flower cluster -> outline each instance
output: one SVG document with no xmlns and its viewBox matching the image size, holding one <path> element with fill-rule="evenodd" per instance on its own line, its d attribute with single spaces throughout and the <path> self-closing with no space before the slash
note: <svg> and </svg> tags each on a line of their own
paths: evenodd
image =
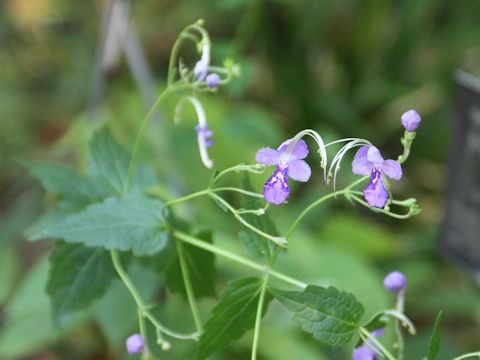
<svg viewBox="0 0 480 360">
<path fill-rule="evenodd" d="M 263 148 L 258 151 L 255 158 L 258 163 L 270 166 L 277 166 L 276 170 L 264 185 L 264 197 L 266 202 L 277 205 L 282 204 L 288 197 L 290 192 L 288 177 L 298 181 L 305 182 L 309 180 L 311 173 L 310 167 L 304 160 L 309 152 L 307 145 L 303 140 L 299 140 L 295 137 L 282 143 L 278 149 Z M 352 169 L 354 174 L 370 177 L 370 181 L 363 191 L 365 199 L 369 206 L 377 208 L 384 208 L 389 199 L 388 182 L 387 177 L 396 180 L 400 180 L 402 176 L 402 168 L 399 161 L 390 159 L 384 160 L 379 151 L 374 145 L 363 145 L 369 141 L 358 139 L 343 139 L 332 143 L 353 140 L 340 151 L 334 159 L 338 168 L 341 160 L 346 151 L 352 147 L 362 145 L 353 158 Z M 401 120 L 409 135 L 419 126 L 421 119 L 416 110 L 409 110 L 402 115 Z M 409 146 L 405 150 L 407 155 L 403 155 L 404 160 L 408 154 Z M 289 146 L 294 139 L 295 143 Z"/>
</svg>

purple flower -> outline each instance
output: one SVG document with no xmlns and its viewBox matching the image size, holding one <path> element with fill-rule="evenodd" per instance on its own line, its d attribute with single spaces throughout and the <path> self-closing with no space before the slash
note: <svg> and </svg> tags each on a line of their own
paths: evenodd
<svg viewBox="0 0 480 360">
<path fill-rule="evenodd" d="M 207 44 L 205 44 L 202 49 L 202 54 L 201 58 L 196 64 L 194 69 L 194 73 L 195 75 L 199 81 L 203 81 L 204 80 L 206 76 L 208 71 L 208 67 L 210 63 L 210 46 Z"/>
<path fill-rule="evenodd" d="M 214 143 L 214 141 L 209 139 L 213 134 L 213 132 L 209 129 L 208 125 L 198 125 L 194 128 L 197 132 L 197 140 L 199 144 L 206 144 L 203 146 L 207 147 L 211 147 Z"/>
<path fill-rule="evenodd" d="M 401 115 L 401 121 L 403 125 L 408 132 L 414 132 L 417 128 L 421 122 L 421 118 L 419 114 L 414 110 L 410 110 Z"/>
<path fill-rule="evenodd" d="M 216 87 L 217 87 L 220 82 L 220 77 L 219 75 L 215 73 L 210 73 L 206 78 L 206 83 L 208 87 L 212 89 Z"/>
<path fill-rule="evenodd" d="M 287 175 L 294 180 L 304 182 L 308 181 L 311 174 L 311 170 L 309 166 L 303 159 L 308 155 L 309 151 L 305 141 L 299 140 L 290 151 L 287 151 L 292 140 L 291 138 L 280 145 L 278 149 L 262 148 L 256 154 L 256 162 L 270 166 L 277 166 L 277 168 L 271 177 L 267 181 L 264 186 L 264 197 L 267 202 L 278 205 L 284 202 L 287 198 L 290 192 Z"/>
<path fill-rule="evenodd" d="M 144 350 L 144 342 L 143 337 L 139 334 L 138 333 L 129 337 L 126 341 L 126 346 L 127 350 L 130 355 L 136 355 L 140 353 Z"/>
<path fill-rule="evenodd" d="M 400 164 L 394 160 L 384 160 L 376 147 L 371 145 L 364 145 L 357 152 L 352 163 L 353 173 L 358 175 L 371 176 L 370 183 L 364 188 L 364 195 L 367 202 L 371 207 L 383 208 L 388 200 L 388 193 L 383 181 L 383 174 L 393 179 L 398 180 L 402 177 L 402 170 Z"/>
<path fill-rule="evenodd" d="M 391 292 L 397 292 L 405 289 L 407 285 L 407 280 L 404 274 L 400 272 L 396 271 L 390 273 L 385 277 L 384 281 L 384 285 L 387 290 Z"/>
<path fill-rule="evenodd" d="M 370 347 L 365 342 L 363 345 L 355 349 L 354 350 L 352 359 L 355 360 L 377 360 L 378 358 L 378 354 Z M 376 339 L 384 334 L 384 330 L 383 328 L 372 332 L 372 334 Z M 370 341 L 372 340 L 367 340 L 371 346 L 372 346 L 377 349 L 379 348 Z"/>
</svg>

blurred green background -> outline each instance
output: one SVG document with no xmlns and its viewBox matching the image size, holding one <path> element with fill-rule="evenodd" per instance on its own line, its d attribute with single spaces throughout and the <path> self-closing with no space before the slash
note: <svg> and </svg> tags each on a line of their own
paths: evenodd
<svg viewBox="0 0 480 360">
<path fill-rule="evenodd" d="M 480 2 L 469 0 L 446 1 L 432 0 L 380 0 L 296 1 L 224 0 L 200 1 L 132 0 L 131 15 L 156 80 L 157 91 L 163 89 L 171 46 L 182 28 L 202 17 L 213 41 L 212 61 L 219 64 L 229 55 L 242 65 L 242 76 L 216 94 L 202 96 L 211 128 L 215 131 L 215 146 L 210 149 L 217 168 L 223 168 L 242 162 L 253 163 L 255 152 L 262 146 L 274 147 L 303 128 L 314 128 L 328 140 L 351 136 L 367 138 L 379 147 L 386 158 L 394 158 L 401 152 L 400 138 L 403 133 L 399 115 L 414 107 L 424 117 L 401 181 L 393 185 L 396 198 L 416 196 L 423 211 L 418 217 L 405 221 L 392 220 L 347 203 L 344 199 L 333 200 L 309 215 L 290 241 L 289 254 L 279 261 L 279 268 L 303 280 L 320 284 L 332 284 L 355 294 L 370 315 L 395 301 L 382 287 L 383 276 L 394 269 L 403 271 L 409 280 L 406 310 L 418 327 L 418 336 L 407 338 L 407 359 L 419 359 L 424 355 L 437 311 L 443 310 L 441 360 L 480 348 L 480 291 L 469 274 L 446 261 L 438 252 L 439 229 L 445 206 L 446 161 L 452 117 L 453 73 L 457 68 L 480 76 Z M 43 291 L 49 266 L 46 261 L 51 243 L 27 243 L 25 230 L 53 201 L 15 160 L 58 161 L 83 170 L 86 141 L 95 128 L 106 122 L 119 141 L 130 149 L 145 108 L 125 61 L 120 61 L 109 74 L 104 102 L 96 117 L 88 120 L 85 113 L 90 95 L 104 3 L 100 1 L 34 0 L 3 0 L 0 9 L 0 359 L 125 359 L 124 338 L 135 331 L 135 307 L 124 287 L 116 282 L 105 298 L 60 330 L 51 327 L 49 301 Z M 141 153 L 142 160 L 155 166 L 165 188 L 173 197 L 205 187 L 211 173 L 201 165 L 196 147 L 193 114 L 186 111 L 179 126 L 173 126 L 174 97 L 163 106 L 161 116 L 152 124 Z M 297 328 L 280 306 L 271 306 L 261 329 L 260 359 L 350 359 L 351 347 L 333 350 L 320 346 Z M 208 200 L 203 199 L 178 208 L 178 214 L 199 227 L 213 228 L 215 243 L 242 252 L 237 237 L 240 226 Z M 185 303 L 162 288 L 162 278 L 136 264 L 129 269 L 146 297 L 162 300 L 158 314 L 172 327 L 189 330 L 193 325 Z M 330 191 L 318 167 L 307 185 L 292 184 L 290 203 L 272 210 L 272 216 L 281 231 L 315 198 Z M 239 341 L 212 359 L 248 359 L 252 333 L 247 334 Z M 232 277 L 251 274 L 246 270 L 217 258 L 218 272 L 217 294 Z M 163 359 L 190 359 L 194 344 L 174 342 L 172 351 L 159 355 Z M 347 159 L 339 176 L 339 187 L 353 179 Z M 216 299 L 201 301 L 204 319 Z M 182 54 L 191 65 L 195 60 L 193 49 L 186 48 Z M 258 191 L 267 175 L 253 179 Z M 311 165 L 318 160 L 310 154 Z"/>
</svg>

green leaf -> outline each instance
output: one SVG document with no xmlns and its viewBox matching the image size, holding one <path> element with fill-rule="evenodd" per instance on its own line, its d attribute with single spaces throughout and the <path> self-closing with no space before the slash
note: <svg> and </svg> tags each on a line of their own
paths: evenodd
<svg viewBox="0 0 480 360">
<path fill-rule="evenodd" d="M 326 288 L 310 285 L 302 292 L 291 291 L 289 292 L 271 288 L 270 290 L 273 296 L 278 300 L 289 310 L 294 313 L 293 319 L 301 325 L 302 329 L 308 333 L 312 334 L 315 339 L 323 344 L 336 347 L 345 344 L 350 341 L 358 329 L 360 320 L 364 313 L 364 307 L 357 301 L 353 295 L 340 291 L 333 287 Z"/>
<path fill-rule="evenodd" d="M 90 151 L 88 174 L 89 178 L 93 179 L 99 183 L 105 191 L 108 196 L 118 196 L 127 193 L 128 173 L 131 157 L 127 151 L 116 142 L 105 127 L 95 133 L 89 145 Z M 135 167 L 132 177 L 131 187 L 130 191 L 140 191 L 152 186 L 156 183 L 156 178 L 153 169 L 145 166 L 140 165 Z"/>
<path fill-rule="evenodd" d="M 62 325 L 66 321 L 77 311 L 86 308 L 95 300 L 101 297 L 107 289 L 115 273 L 109 253 L 102 247 L 93 248 L 75 244 L 61 243 L 57 244 L 50 258 L 50 266 L 49 277 L 46 289 L 51 301 L 52 312 L 54 321 L 58 325 Z"/>
<path fill-rule="evenodd" d="M 77 174 L 73 169 L 55 164 L 39 164 L 25 163 L 32 176 L 39 180 L 45 189 L 57 196 L 60 200 L 64 202 L 64 205 L 70 209 L 78 210 L 84 208 L 90 203 L 98 201 L 102 199 L 102 192 L 94 182 Z"/>
<path fill-rule="evenodd" d="M 441 337 L 439 329 L 440 327 L 440 321 L 443 313 L 444 312 L 440 311 L 437 316 L 432 335 L 430 339 L 427 360 L 434 360 L 436 357 L 440 349 L 441 343 Z"/>
<path fill-rule="evenodd" d="M 203 296 L 215 296 L 215 290 L 214 285 L 215 275 L 214 256 L 211 252 L 203 250 L 191 245 L 182 243 L 183 252 L 189 272 L 194 294 L 197 299 Z M 166 270 L 166 284 L 172 292 L 181 293 L 186 299 L 187 297 L 183 279 L 178 255 Z M 210 230 L 206 230 L 193 235 L 208 243 L 212 244 L 212 234 Z"/>
<path fill-rule="evenodd" d="M 94 204 L 81 212 L 67 216 L 63 222 L 46 229 L 43 233 L 43 238 L 51 238 L 62 239 L 70 243 L 80 243 L 92 247 L 101 246 L 109 250 L 132 251 L 136 256 L 151 255 L 161 250 L 166 246 L 168 239 L 168 234 L 165 228 L 165 222 L 162 214 L 163 202 L 155 199 L 151 199 L 139 194 L 131 194 L 121 199 L 111 198 L 100 204 Z"/>
<path fill-rule="evenodd" d="M 205 359 L 213 353 L 222 349 L 231 342 L 238 339 L 248 330 L 254 327 L 259 297 L 262 285 L 262 280 L 255 277 L 249 277 L 235 280 L 228 283 L 227 287 L 223 291 L 219 302 L 212 310 L 212 315 L 205 325 L 204 331 L 201 336 L 197 356 L 197 360 Z M 265 298 L 264 307 L 265 312 L 272 297 L 267 291 Z"/>
<path fill-rule="evenodd" d="M 245 228 L 239 232 L 239 236 L 248 254 L 255 257 L 271 259 L 278 246 L 248 228 Z M 278 233 L 273 223 L 267 214 L 260 216 L 254 214 L 248 213 L 244 215 L 244 219 L 258 229 L 269 234 L 276 236 Z M 262 208 L 265 204 L 257 198 L 245 196 L 241 204 L 244 209 L 251 210 Z M 253 188 L 247 174 L 242 177 L 242 188 L 248 191 L 253 191 Z"/>
</svg>

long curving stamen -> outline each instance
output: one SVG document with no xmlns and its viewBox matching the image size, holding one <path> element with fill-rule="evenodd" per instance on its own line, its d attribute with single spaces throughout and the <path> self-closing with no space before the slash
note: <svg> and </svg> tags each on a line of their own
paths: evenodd
<svg viewBox="0 0 480 360">
<path fill-rule="evenodd" d="M 350 141 L 340 149 L 334 157 L 331 163 L 329 168 L 327 178 L 328 182 L 332 176 L 332 171 L 334 167 L 333 178 L 333 184 L 334 192 L 336 192 L 336 176 L 340 168 L 341 161 L 345 155 L 350 149 L 360 146 L 368 145 L 372 145 L 368 140 L 357 138 L 346 138 L 348 139 L 343 139 L 335 141 L 331 143 L 327 144 L 327 146 L 337 143 L 346 141 Z"/>
<path fill-rule="evenodd" d="M 327 156 L 326 147 L 324 142 L 321 136 L 315 131 L 311 129 L 305 129 L 296 134 L 292 139 L 287 148 L 286 153 L 286 157 L 289 158 L 293 151 L 296 145 L 301 138 L 307 135 L 311 137 L 315 140 L 318 145 L 319 149 L 317 151 L 321 158 L 320 166 L 324 171 L 324 176 L 325 180 L 327 179 L 326 174 Z"/>
</svg>

